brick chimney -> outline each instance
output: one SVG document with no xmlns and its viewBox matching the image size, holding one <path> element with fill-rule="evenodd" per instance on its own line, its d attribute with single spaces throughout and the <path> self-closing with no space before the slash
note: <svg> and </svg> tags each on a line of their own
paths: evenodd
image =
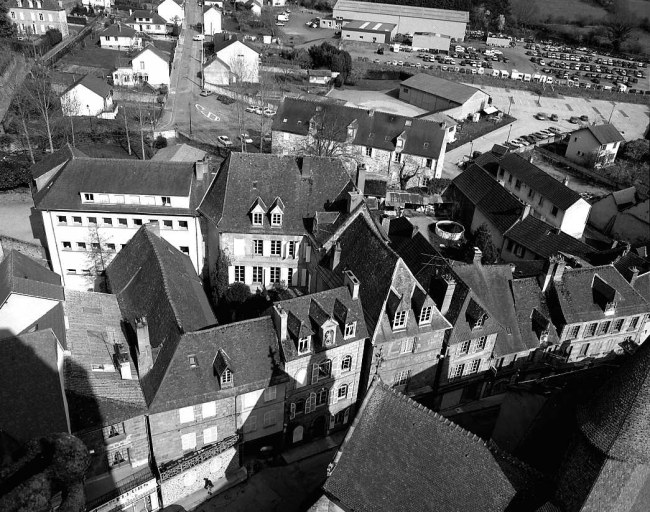
<svg viewBox="0 0 650 512">
<path fill-rule="evenodd" d="M 140 318 L 136 319 L 136 331 L 138 355 L 138 369 L 140 378 L 144 377 L 151 369 L 153 365 L 153 359 L 150 341 L 148 324 L 145 316 Z"/>
<path fill-rule="evenodd" d="M 197 161 L 195 164 L 195 176 L 198 181 L 203 181 L 208 174 L 209 168 L 208 161 L 202 160 L 204 161 Z"/>
<path fill-rule="evenodd" d="M 348 289 L 353 300 L 357 300 L 359 297 L 359 293 L 360 283 L 352 271 L 348 269 L 344 271 L 344 284 Z"/>
<path fill-rule="evenodd" d="M 365 190 L 366 172 L 367 172 L 365 164 L 357 164 L 357 180 L 356 184 L 357 188 L 362 195 L 364 194 Z"/>
<path fill-rule="evenodd" d="M 284 341 L 287 339 L 287 335 L 288 313 L 279 304 L 273 306 L 272 311 L 272 319 L 274 323 L 276 331 L 279 341 Z"/>
<path fill-rule="evenodd" d="M 637 267 L 633 267 L 629 270 L 631 270 L 632 274 L 630 281 L 630 285 L 633 286 L 638 278 L 639 273 L 639 269 Z"/>
<path fill-rule="evenodd" d="M 445 275 L 447 276 L 443 276 L 446 286 L 445 294 L 444 294 L 442 302 L 440 305 L 440 311 L 444 316 L 448 313 L 456 286 L 457 284 L 454 278 L 451 276 Z"/>
<path fill-rule="evenodd" d="M 477 247 L 474 247 L 474 251 L 473 262 L 474 265 L 481 265 L 482 256 L 483 254 L 481 250 Z"/>
<path fill-rule="evenodd" d="M 334 247 L 333 249 L 331 263 L 331 269 L 334 270 L 337 268 L 340 262 L 341 251 L 341 247 L 340 242 L 337 242 Z"/>
</svg>

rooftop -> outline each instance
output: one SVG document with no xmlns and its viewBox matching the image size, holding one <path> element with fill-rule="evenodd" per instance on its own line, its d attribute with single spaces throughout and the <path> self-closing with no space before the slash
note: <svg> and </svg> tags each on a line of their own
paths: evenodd
<svg viewBox="0 0 650 512">
<path fill-rule="evenodd" d="M 165 19 L 157 13 L 145 10 L 134 10 L 132 14 L 124 23 L 142 23 L 135 20 L 140 19 L 152 19 L 149 23 L 163 26 L 167 23 Z"/>
<path fill-rule="evenodd" d="M 335 104 L 325 104 L 297 98 L 284 98 L 274 119 L 272 128 L 274 132 L 287 132 L 304 136 L 308 135 L 312 120 L 326 132 L 326 136 L 343 143 L 349 139 L 349 127 L 354 127 L 355 131 L 351 144 L 367 146 L 388 151 L 395 151 L 397 138 L 401 135 L 404 140 L 403 153 L 438 159 L 445 144 L 445 128 L 433 121 L 407 117 L 389 113 Z"/>
<path fill-rule="evenodd" d="M 224 49 L 238 42 L 252 50 L 259 54 L 260 52 L 258 49 L 244 41 L 242 41 L 235 37 L 231 37 L 230 39 L 218 41 L 214 41 L 214 54 L 216 55 Z"/>
<path fill-rule="evenodd" d="M 559 344 L 559 338 L 554 325 L 553 325 L 545 297 L 535 277 L 513 280 L 512 285 L 516 313 L 523 344 L 527 347 L 533 349 L 543 346 Z M 546 341 L 542 341 L 545 333 L 547 337 Z"/>
<path fill-rule="evenodd" d="M 589 125 L 577 130 L 574 133 L 585 130 L 589 132 L 601 145 L 618 142 L 624 142 L 625 140 L 618 130 L 611 124 L 606 123 L 599 125 Z"/>
<path fill-rule="evenodd" d="M 366 21 L 355 21 L 357 20 L 346 23 L 343 27 L 343 30 L 361 30 L 371 32 L 391 32 L 397 25 L 390 23 L 385 23 Z"/>
<path fill-rule="evenodd" d="M 582 200 L 580 195 L 523 157 L 516 153 L 507 153 L 500 161 L 500 167 L 546 198 L 546 199 L 559 208 L 566 210 L 578 201 Z"/>
<path fill-rule="evenodd" d="M 401 87 L 408 87 L 429 93 L 439 97 L 444 98 L 460 105 L 464 104 L 468 100 L 475 94 L 482 90 L 460 83 L 451 81 L 425 73 L 419 73 L 400 83 Z"/>
<path fill-rule="evenodd" d="M 60 276 L 29 257 L 16 250 L 10 250 L 0 264 L 0 306 L 4 303 L 8 296 L 13 293 L 58 301 L 62 301 L 64 297 Z"/>
<path fill-rule="evenodd" d="M 301 157 L 232 152 L 224 162 L 199 207 L 199 211 L 217 226 L 220 232 L 251 233 L 275 233 L 301 235 L 307 231 L 306 219 L 314 218 L 317 212 L 337 210 L 337 202 L 345 202 L 347 192 L 355 188 L 340 159 L 320 157 Z M 251 211 L 255 204 L 261 204 L 267 216 L 263 226 L 252 226 Z M 282 210 L 282 227 L 271 227 L 269 214 L 275 204 Z"/>
<path fill-rule="evenodd" d="M 30 168 L 32 176 L 35 179 L 63 164 L 74 158 L 89 158 L 84 153 L 67 143 L 56 151 L 54 153 L 46 155 L 43 159 L 39 161 Z"/>
<path fill-rule="evenodd" d="M 168 146 L 157 151 L 155 155 L 150 159 L 154 161 L 179 162 L 192 162 L 192 163 L 203 160 L 207 154 L 207 152 L 189 145 L 187 144 L 175 144 L 177 145 Z"/>
<path fill-rule="evenodd" d="M 102 98 L 105 98 L 110 95 L 112 88 L 105 82 L 101 79 L 87 73 L 85 76 L 75 82 L 69 87 L 65 90 L 63 94 L 65 94 L 79 85 L 83 86 L 92 92 L 93 92 Z"/>
<path fill-rule="evenodd" d="M 105 36 L 128 37 L 134 37 L 138 32 L 131 27 L 127 25 L 120 23 L 114 23 L 100 33 L 100 36 Z"/>
<path fill-rule="evenodd" d="M 33 6 L 31 8 L 27 0 L 22 0 L 21 5 L 19 5 L 17 0 L 8 0 L 8 8 L 16 7 L 37 9 L 43 11 L 57 11 L 64 10 L 64 7 L 60 7 L 58 0 L 41 0 L 41 7 L 39 7 L 36 1 L 33 2 Z"/>
<path fill-rule="evenodd" d="M 505 511 L 516 492 L 487 446 L 481 439 L 441 416 L 375 380 L 366 396 L 355 420 L 337 454 L 329 477 L 324 484 L 325 494 L 346 510 L 382 512 L 420 512 L 428 510 L 480 510 L 486 512 Z"/>
<path fill-rule="evenodd" d="M 466 11 L 457 11 L 445 9 L 438 9 L 422 7 L 416 7 L 404 5 L 377 3 L 352 0 L 337 0 L 333 10 L 345 18 L 345 11 L 360 13 L 366 12 L 376 14 L 416 17 L 426 19 L 463 23 L 469 23 L 469 13 Z"/>
<path fill-rule="evenodd" d="M 168 63 L 170 59 L 169 55 L 156 47 L 152 44 L 147 44 L 144 48 L 137 53 L 132 59 L 136 58 L 147 51 L 152 53 L 158 57 L 166 63 Z"/>
<path fill-rule="evenodd" d="M 93 292 L 85 292 L 68 289 L 66 293 L 65 310 L 69 325 L 67 332 L 67 345 L 71 355 L 66 360 L 65 370 L 66 382 L 66 391 L 70 405 L 71 421 L 73 431 L 121 422 L 144 413 L 146 406 L 135 366 L 129 355 L 129 346 L 122 327 L 122 317 L 116 296 Z M 121 353 L 125 354 L 131 378 L 123 380 L 116 357 L 116 345 L 121 345 Z"/>
</svg>

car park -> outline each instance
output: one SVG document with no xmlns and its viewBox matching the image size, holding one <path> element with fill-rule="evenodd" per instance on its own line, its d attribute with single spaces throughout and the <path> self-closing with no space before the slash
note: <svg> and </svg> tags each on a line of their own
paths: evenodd
<svg viewBox="0 0 650 512">
<path fill-rule="evenodd" d="M 252 105 L 248 105 L 250 106 L 246 107 L 245 111 L 251 113 L 255 113 L 256 107 Z"/>
<path fill-rule="evenodd" d="M 278 112 L 274 110 L 269 108 L 267 108 L 263 110 L 263 115 L 266 117 L 272 117 Z"/>
</svg>

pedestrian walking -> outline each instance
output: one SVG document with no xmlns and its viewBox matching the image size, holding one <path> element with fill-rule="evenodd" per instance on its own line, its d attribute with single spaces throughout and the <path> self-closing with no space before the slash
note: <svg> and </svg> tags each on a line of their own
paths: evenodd
<svg viewBox="0 0 650 512">
<path fill-rule="evenodd" d="M 214 486 L 212 482 L 209 478 L 204 478 L 204 483 L 205 481 L 204 488 L 208 491 L 208 495 L 210 495 L 212 494 L 212 490 Z"/>
</svg>

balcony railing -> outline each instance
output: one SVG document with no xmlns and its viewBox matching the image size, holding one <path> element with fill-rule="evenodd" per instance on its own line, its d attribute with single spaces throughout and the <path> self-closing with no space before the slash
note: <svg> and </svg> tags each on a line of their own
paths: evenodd
<svg viewBox="0 0 650 512">
<path fill-rule="evenodd" d="M 139 471 L 122 480 L 115 483 L 115 488 L 89 502 L 86 503 L 86 510 L 89 511 L 99 506 L 112 500 L 146 482 L 154 478 L 155 477 L 148 466 Z"/>
<path fill-rule="evenodd" d="M 195 452 L 190 453 L 182 458 L 161 465 L 159 469 L 160 471 L 161 480 L 165 481 L 225 451 L 235 445 L 239 439 L 239 435 L 233 435 L 219 442 Z"/>
</svg>

